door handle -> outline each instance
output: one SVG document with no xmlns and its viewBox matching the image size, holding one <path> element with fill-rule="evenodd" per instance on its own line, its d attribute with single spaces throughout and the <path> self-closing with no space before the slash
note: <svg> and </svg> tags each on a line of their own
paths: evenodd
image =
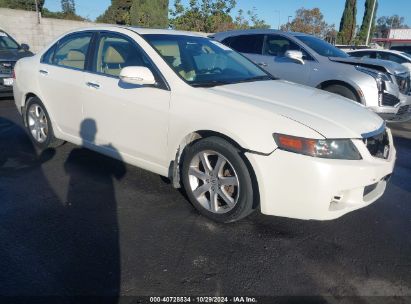
<svg viewBox="0 0 411 304">
<path fill-rule="evenodd" d="M 95 89 L 99 89 L 100 87 L 100 85 L 96 83 L 92 82 L 87 82 L 86 85 L 91 88 Z"/>
<path fill-rule="evenodd" d="M 268 64 L 264 62 L 261 62 L 257 64 L 262 67 L 267 67 L 268 65 Z"/>
<path fill-rule="evenodd" d="M 47 76 L 49 74 L 48 71 L 44 70 L 39 70 L 39 73 L 44 76 Z"/>
</svg>

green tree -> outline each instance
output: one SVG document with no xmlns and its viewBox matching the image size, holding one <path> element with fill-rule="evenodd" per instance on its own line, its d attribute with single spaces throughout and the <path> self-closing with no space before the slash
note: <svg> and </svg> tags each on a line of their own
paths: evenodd
<svg viewBox="0 0 411 304">
<path fill-rule="evenodd" d="M 174 4 L 174 8 L 171 12 L 171 17 L 170 24 L 172 28 L 179 30 L 185 30 L 211 33 L 221 31 L 237 29 L 262 28 L 269 28 L 269 25 L 263 20 L 258 18 L 255 8 L 246 12 L 246 16 L 243 10 L 239 10 L 238 15 L 233 19 L 231 13 L 237 4 L 235 0 L 223 1 L 225 0 L 190 0 L 189 5 L 187 6 L 182 5 L 181 0 L 176 0 Z"/>
<path fill-rule="evenodd" d="M 131 25 L 131 17 L 130 13 L 133 2 L 133 0 L 112 0 L 112 4 L 102 15 L 98 17 L 96 21 L 102 23 L 106 23 L 124 25 Z"/>
<path fill-rule="evenodd" d="M 356 39 L 358 44 L 365 44 L 370 24 L 371 22 L 371 24 L 370 38 L 372 38 L 375 31 L 375 24 L 378 7 L 378 1 L 376 0 L 366 0 L 365 5 L 365 10 L 363 18 L 361 27 Z M 375 10 L 373 14 L 374 1 L 375 3 Z M 371 21 L 371 19 L 372 14 L 373 15 L 373 19 Z"/>
<path fill-rule="evenodd" d="M 398 15 L 394 15 L 392 16 L 384 16 L 380 17 L 377 19 L 376 32 L 377 37 L 382 38 L 387 38 L 389 29 L 398 29 L 409 28 L 409 26 L 404 23 L 405 18 Z"/>
<path fill-rule="evenodd" d="M 23 10 L 36 11 L 35 1 L 33 0 L 0 0 L 0 7 L 8 8 L 13 9 L 19 9 Z M 38 0 L 38 2 L 39 10 L 42 11 L 43 9 L 45 0 Z"/>
<path fill-rule="evenodd" d="M 131 25 L 141 26 L 141 27 L 164 28 L 168 28 L 169 23 L 168 20 L 168 12 L 169 0 L 134 0 L 131 7 L 130 17 L 131 21 Z"/>
<path fill-rule="evenodd" d="M 357 5 L 356 7 L 357 0 L 346 0 L 345 8 L 341 19 L 339 31 L 338 36 L 338 43 L 343 44 L 351 44 L 355 34 L 356 26 Z"/>
<path fill-rule="evenodd" d="M 61 0 L 62 13 L 68 15 L 74 15 L 76 14 L 75 1 L 73 0 Z"/>
<path fill-rule="evenodd" d="M 301 8 L 296 11 L 296 15 L 294 19 L 289 23 L 285 24 L 281 26 L 281 30 L 285 31 L 290 30 L 294 32 L 300 32 L 310 34 L 321 38 L 325 38 L 329 33 L 334 31 L 335 26 L 334 24 L 330 25 L 324 21 L 324 17 L 319 8 L 309 9 Z"/>
</svg>

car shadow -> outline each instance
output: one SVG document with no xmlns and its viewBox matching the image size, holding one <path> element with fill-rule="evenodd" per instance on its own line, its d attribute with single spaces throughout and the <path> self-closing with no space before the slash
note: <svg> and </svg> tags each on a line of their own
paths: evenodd
<svg viewBox="0 0 411 304">
<path fill-rule="evenodd" d="M 121 276 L 119 241 L 119 227 L 117 217 L 117 203 L 113 181 L 122 179 L 126 173 L 126 168 L 118 154 L 117 160 L 98 154 L 81 147 L 72 149 L 66 156 L 64 146 L 62 151 L 51 149 L 40 152 L 34 147 L 24 129 L 10 120 L 0 117 L 0 271 L 0 292 L 1 296 L 20 297 L 37 297 L 39 302 L 48 303 L 52 294 L 54 303 L 74 303 L 84 297 L 98 297 L 98 303 L 119 303 Z M 44 173 L 43 166 L 57 167 L 58 161 L 54 158 L 65 158 L 64 169 L 67 175 L 62 181 L 69 179 L 68 186 L 60 183 L 62 188 L 67 188 L 67 199 L 61 200 L 49 181 L 54 176 L 48 169 L 48 177 Z M 94 121 L 86 120 L 82 124 L 81 134 L 89 136 L 82 140 L 92 140 L 97 131 Z M 114 147 L 110 146 L 113 154 L 117 153 Z"/>
</svg>

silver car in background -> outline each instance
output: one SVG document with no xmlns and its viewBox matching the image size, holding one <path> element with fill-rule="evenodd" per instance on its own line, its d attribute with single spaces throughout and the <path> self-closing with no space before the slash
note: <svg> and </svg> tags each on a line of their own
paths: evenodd
<svg viewBox="0 0 411 304">
<path fill-rule="evenodd" d="M 214 34 L 210 37 L 240 52 L 278 78 L 314 87 L 338 94 L 362 104 L 378 114 L 387 121 L 394 122 L 402 122 L 411 119 L 410 74 L 406 68 L 396 63 L 383 60 L 370 59 L 360 60 L 352 57 L 325 41 L 310 35 L 299 33 L 285 32 L 274 30 L 241 30 Z"/>
</svg>

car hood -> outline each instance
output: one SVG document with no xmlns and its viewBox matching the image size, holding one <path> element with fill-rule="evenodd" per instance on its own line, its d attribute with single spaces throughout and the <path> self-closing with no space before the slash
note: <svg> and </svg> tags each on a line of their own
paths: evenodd
<svg viewBox="0 0 411 304">
<path fill-rule="evenodd" d="M 337 95 L 309 87 L 288 82 L 289 81 L 261 81 L 249 83 L 242 83 L 215 87 L 208 89 L 214 92 L 239 102 L 243 102 L 266 111 L 270 111 L 275 114 L 283 116 L 300 123 L 314 130 L 326 138 L 361 138 L 363 134 L 369 133 L 378 129 L 383 125 L 383 121 L 379 116 L 357 103 Z"/>
<path fill-rule="evenodd" d="M 346 58 L 334 57 L 329 57 L 329 60 L 336 62 L 347 64 L 362 66 L 374 69 L 380 71 L 389 73 L 393 75 L 403 74 L 408 72 L 408 69 L 401 65 L 395 62 L 378 59 L 362 58 L 358 58 L 350 57 Z"/>
<path fill-rule="evenodd" d="M 25 51 L 21 49 L 16 50 L 0 49 L 0 61 L 16 61 L 24 57 L 32 56 L 34 54 L 29 51 Z"/>
</svg>

